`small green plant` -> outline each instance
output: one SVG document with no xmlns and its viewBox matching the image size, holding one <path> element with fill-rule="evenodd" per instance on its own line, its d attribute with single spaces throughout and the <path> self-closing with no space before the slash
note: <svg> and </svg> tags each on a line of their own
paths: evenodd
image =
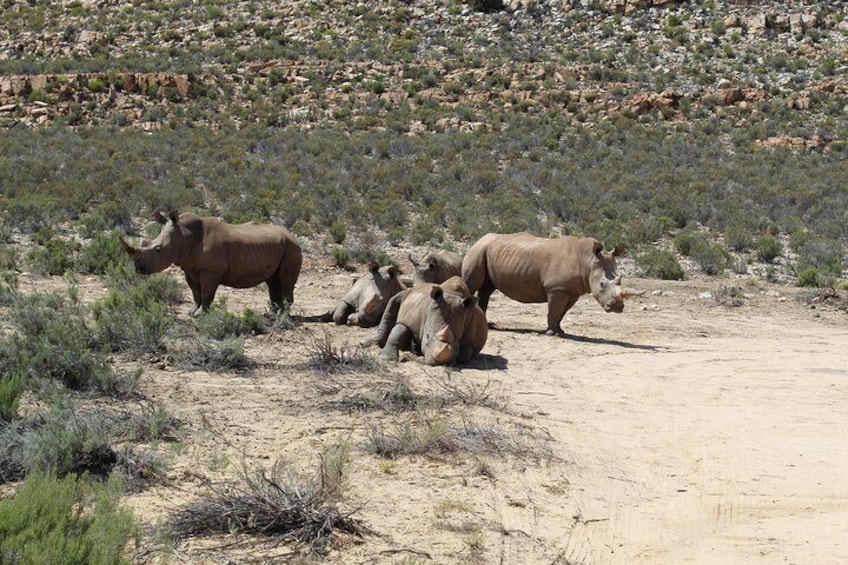
<svg viewBox="0 0 848 565">
<path fill-rule="evenodd" d="M 343 243 L 347 236 L 347 225 L 345 221 L 337 218 L 328 228 L 328 232 L 331 242 L 339 245 Z"/>
<path fill-rule="evenodd" d="M 148 352 L 153 353 L 160 351 L 162 347 L 162 340 L 175 321 L 175 316 L 168 311 L 167 304 L 174 299 L 177 292 L 172 278 L 161 274 L 148 277 L 141 277 L 125 271 L 125 277 L 116 276 L 110 279 L 109 283 L 112 287 L 103 301 L 92 305 L 97 340 L 104 348 L 114 351 Z"/>
<path fill-rule="evenodd" d="M 75 268 L 76 272 L 102 275 L 108 273 L 122 263 L 128 261 L 127 255 L 121 246 L 117 232 L 96 234 L 93 239 L 79 249 L 75 261 Z"/>
<path fill-rule="evenodd" d="M 346 270 L 349 266 L 351 258 L 351 254 L 348 249 L 340 246 L 335 246 L 332 250 L 331 254 L 332 256 L 334 265 L 338 267 Z"/>
<path fill-rule="evenodd" d="M 247 335 L 255 335 L 267 333 L 267 323 L 263 316 L 248 308 L 239 317 L 227 310 L 226 300 L 223 298 L 202 316 L 198 318 L 196 322 L 201 335 L 212 339 L 221 340 L 232 337 Z"/>
<path fill-rule="evenodd" d="M 782 247 L 778 239 L 771 235 L 765 235 L 758 238 L 754 246 L 756 252 L 757 258 L 761 261 L 768 263 L 773 263 L 776 258 L 780 256 L 782 249 Z"/>
<path fill-rule="evenodd" d="M 134 540 L 138 541 L 139 527 L 130 511 L 120 506 L 122 487 L 117 478 L 103 484 L 93 482 L 84 477 L 68 476 L 60 480 L 49 474 L 36 473 L 30 476 L 17 491 L 15 496 L 0 501 L 0 555 L 3 563 L 48 563 L 58 565 L 72 565 L 87 563 L 118 565 L 130 563 L 126 550 Z"/>
<path fill-rule="evenodd" d="M 656 278 L 663 280 L 683 280 L 685 276 L 684 270 L 677 259 L 676 255 L 670 251 L 658 249 L 652 249 L 636 256 L 636 265 L 643 270 L 646 276 Z"/>
<path fill-rule="evenodd" d="M 11 375 L 13 376 L 0 377 L 0 422 L 10 422 L 16 417 L 19 401 L 24 389 L 24 377 L 21 375 Z"/>
<path fill-rule="evenodd" d="M 251 365 L 250 359 L 244 353 L 244 339 L 240 337 L 228 337 L 222 340 L 192 339 L 184 340 L 179 344 L 172 348 L 171 355 L 175 363 L 182 368 L 188 370 L 202 369 L 208 371 L 221 371 L 243 369 Z"/>
<path fill-rule="evenodd" d="M 713 243 L 705 238 L 695 241 L 690 251 L 690 255 L 698 264 L 704 273 L 708 275 L 719 275 L 726 267 L 729 260 L 729 254 L 723 246 L 717 243 Z"/>
<path fill-rule="evenodd" d="M 73 267 L 75 260 L 75 254 L 79 248 L 78 244 L 66 240 L 58 237 L 53 237 L 45 242 L 43 246 L 31 250 L 27 255 L 27 261 L 32 271 L 38 274 L 52 276 L 61 275 L 68 271 Z"/>
</svg>

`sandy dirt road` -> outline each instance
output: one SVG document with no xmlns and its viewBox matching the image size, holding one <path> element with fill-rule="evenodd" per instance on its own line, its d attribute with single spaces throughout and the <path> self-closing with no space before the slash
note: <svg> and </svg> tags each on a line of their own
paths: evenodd
<svg viewBox="0 0 848 565">
<path fill-rule="evenodd" d="M 314 465 L 322 446 L 348 440 L 353 456 L 345 504 L 377 533 L 362 540 L 338 540 L 323 563 L 682 564 L 832 564 L 848 562 L 848 314 L 842 309 L 797 300 L 798 288 L 741 284 L 742 304 L 733 308 L 715 299 L 735 281 L 707 279 L 672 283 L 641 279 L 628 282 L 649 291 L 620 314 L 605 314 L 591 297 L 584 297 L 564 319 L 565 339 L 543 335 L 545 306 L 514 303 L 496 292 L 487 315 L 495 324 L 483 353 L 470 368 L 430 369 L 409 356 L 367 374 L 327 376 L 310 370 L 307 363 L 317 341 L 329 339 L 337 346 L 354 348 L 369 330 L 309 322 L 283 334 L 248 338 L 245 351 L 258 364 L 251 370 L 229 374 L 182 370 L 162 360 L 148 361 L 142 383 L 143 393 L 175 411 L 186 424 L 180 448 L 161 446 L 170 464 L 166 483 L 127 497 L 127 502 L 151 528 L 214 482 L 234 479 L 242 462 L 268 466 L 281 458 L 303 466 Z M 447 404 L 426 414 L 455 424 L 469 422 L 505 431 L 528 450 L 463 452 L 382 459 L 366 448 L 373 430 L 413 420 L 421 415 L 338 408 L 356 396 L 399 378 L 423 395 L 445 392 L 434 383 L 450 382 L 469 391 L 486 391 L 493 403 Z M 170 563 L 286 562 L 277 548 L 234 546 L 229 539 L 182 541 Z M 307 317 L 327 310 L 351 283 L 347 273 L 306 268 L 297 287 L 295 312 Z M 246 307 L 262 311 L 268 298 L 263 288 L 237 291 L 224 288 L 219 295 L 234 313 Z M 101 295 L 96 279 L 80 283 L 85 296 Z M 145 561 L 157 561 L 156 553 L 145 552 Z"/>
</svg>

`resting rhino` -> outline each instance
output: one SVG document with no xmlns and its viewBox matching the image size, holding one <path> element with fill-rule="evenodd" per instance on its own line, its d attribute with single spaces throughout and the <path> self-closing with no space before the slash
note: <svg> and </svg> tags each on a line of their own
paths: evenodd
<svg viewBox="0 0 848 565">
<path fill-rule="evenodd" d="M 620 287 L 621 277 L 617 275 L 615 257 L 621 254 L 623 247 L 618 245 L 612 252 L 604 252 L 602 243 L 595 239 L 569 236 L 554 239 L 540 238 L 527 233 L 501 234 L 490 233 L 478 240 L 465 255 L 462 264 L 462 277 L 471 292 L 478 292 L 480 307 L 485 311 L 492 293 L 497 289 L 511 299 L 525 303 L 548 302 L 547 335 L 563 335 L 560 323 L 565 314 L 582 295 L 591 293 L 606 312 L 623 312 L 625 298 L 643 294 L 632 289 Z"/>
<path fill-rule="evenodd" d="M 444 250 L 440 251 L 427 253 L 421 261 L 417 261 L 410 253 L 409 259 L 414 267 L 413 282 L 413 286 L 424 282 L 435 283 L 441 283 L 454 276 L 460 276 L 462 260 L 458 254 L 449 251 Z"/>
<path fill-rule="evenodd" d="M 378 324 L 389 299 L 407 287 L 399 278 L 399 270 L 393 266 L 380 267 L 378 263 L 373 261 L 368 264 L 368 272 L 359 277 L 353 284 L 351 288 L 338 303 L 335 309 L 322 316 L 322 321 L 333 321 L 340 325 L 348 324 L 363 327 L 372 327 Z"/>
<path fill-rule="evenodd" d="M 293 292 L 302 264 L 301 248 L 287 229 L 281 226 L 251 223 L 229 224 L 212 217 L 201 217 L 187 213 L 182 214 L 172 211 L 167 217 L 157 211 L 154 217 L 163 226 L 158 237 L 147 247 L 135 248 L 121 238 L 123 247 L 133 260 L 137 272 L 145 275 L 161 272 L 172 264 L 182 268 L 193 296 L 194 306 L 189 315 L 195 316 L 201 308 L 205 311 L 209 309 L 219 285 L 237 288 L 250 288 L 266 281 L 273 309 L 282 309 L 285 300 L 290 306 L 294 299 Z"/>
<path fill-rule="evenodd" d="M 440 284 L 426 283 L 401 291 L 389 301 L 378 328 L 371 338 L 362 343 L 366 346 L 376 344 L 383 348 L 380 358 L 397 361 L 400 350 L 412 351 L 417 355 L 422 355 L 427 365 L 443 365 L 466 362 L 483 349 L 487 338 L 488 328 L 484 313 L 459 276 L 455 276 Z"/>
</svg>

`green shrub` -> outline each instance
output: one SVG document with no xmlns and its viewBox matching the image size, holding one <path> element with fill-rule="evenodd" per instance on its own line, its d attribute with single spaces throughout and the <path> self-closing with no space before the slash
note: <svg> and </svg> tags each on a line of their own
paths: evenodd
<svg viewBox="0 0 848 565">
<path fill-rule="evenodd" d="M 340 268 L 346 269 L 349 267 L 349 263 L 351 259 L 351 255 L 350 251 L 346 248 L 340 246 L 336 246 L 332 249 L 331 253 L 333 260 L 334 265 Z"/>
<path fill-rule="evenodd" d="M 799 272 L 797 278 L 797 286 L 802 287 L 816 287 L 820 286 L 819 281 L 819 276 L 820 274 L 818 269 L 814 267 L 807 267 Z"/>
<path fill-rule="evenodd" d="M 186 370 L 224 371 L 249 367 L 251 363 L 244 352 L 244 339 L 240 337 L 229 337 L 222 340 L 189 339 L 183 340 L 171 350 L 171 355 L 175 364 Z"/>
<path fill-rule="evenodd" d="M 20 294 L 11 306 L 12 313 L 11 318 L 16 323 L 18 332 L 12 335 L 0 353 L 0 364 L 7 374 L 25 375 L 37 383 L 51 380 L 59 382 L 68 388 L 80 390 L 98 390 L 105 393 L 111 393 L 121 388 L 122 378 L 113 372 L 104 353 L 95 348 L 96 341 L 93 333 L 86 323 L 84 311 L 71 292 L 70 304 L 61 295 L 48 293 Z"/>
<path fill-rule="evenodd" d="M 75 565 L 86 563 L 109 565 L 130 564 L 126 555 L 127 546 L 138 536 L 139 530 L 131 511 L 120 506 L 121 486 L 116 479 L 103 484 L 91 482 L 85 478 L 70 476 L 60 479 L 48 474 L 32 474 L 13 497 L 0 501 L 0 561 L 5 564 L 49 563 L 53 565 Z"/>
<path fill-rule="evenodd" d="M 18 280 L 17 271 L 0 271 L 0 306 L 7 306 L 14 302 L 16 299 L 18 291 Z"/>
<path fill-rule="evenodd" d="M 692 247 L 695 242 L 705 237 L 702 234 L 690 231 L 682 231 L 675 236 L 674 241 L 675 247 L 679 253 L 685 256 L 690 256 Z"/>
<path fill-rule="evenodd" d="M 63 274 L 67 271 L 71 270 L 75 261 L 75 254 L 80 246 L 76 243 L 57 237 L 53 237 L 47 241 L 43 246 L 31 250 L 27 255 L 27 261 L 32 271 L 38 274 L 54 276 Z"/>
<path fill-rule="evenodd" d="M 20 398 L 24 389 L 24 377 L 21 375 L 11 375 L 13 376 L 0 377 L 0 423 L 12 421 L 16 416 Z"/>
<path fill-rule="evenodd" d="M 130 260 L 119 241 L 117 232 L 97 234 L 91 241 L 81 247 L 76 257 L 75 268 L 77 272 L 93 274 L 105 274 L 119 265 Z"/>
<path fill-rule="evenodd" d="M 725 243 L 729 249 L 739 252 L 743 252 L 749 249 L 753 242 L 753 237 L 749 228 L 745 225 L 741 223 L 735 223 L 726 229 L 724 236 L 725 236 Z"/>
<path fill-rule="evenodd" d="M 703 240 L 698 240 L 694 242 L 690 251 L 690 255 L 698 264 L 704 273 L 708 275 L 718 275 L 728 266 L 729 255 L 725 248 L 720 244 L 708 242 L 705 237 Z"/>
<path fill-rule="evenodd" d="M 773 263 L 775 259 L 781 255 L 782 247 L 778 239 L 771 235 L 765 235 L 758 238 L 754 246 L 756 250 L 757 258 L 761 261 L 768 263 Z"/>
<path fill-rule="evenodd" d="M 339 245 L 343 243 L 347 236 L 347 225 L 345 221 L 341 219 L 337 219 L 328 227 L 328 234 L 332 243 L 339 244 Z"/>
<path fill-rule="evenodd" d="M 683 269 L 674 253 L 664 250 L 654 249 L 640 254 L 636 258 L 636 263 L 644 272 L 646 276 L 666 280 L 682 280 L 685 274 Z"/>
<path fill-rule="evenodd" d="M 267 322 L 262 316 L 250 309 L 246 309 L 240 316 L 230 313 L 227 309 L 225 298 L 221 300 L 203 315 L 196 319 L 196 323 L 201 335 L 212 339 L 221 340 L 231 337 L 246 335 L 267 334 Z"/>
<path fill-rule="evenodd" d="M 112 288 L 103 301 L 92 305 L 92 312 L 94 316 L 97 340 L 105 349 L 116 351 L 127 351 L 155 353 L 162 349 L 162 341 L 168 330 L 175 322 L 175 316 L 169 313 L 167 305 L 176 295 L 173 279 L 166 275 L 155 275 L 148 277 L 133 276 L 129 279 L 120 280 L 118 288 Z"/>
</svg>

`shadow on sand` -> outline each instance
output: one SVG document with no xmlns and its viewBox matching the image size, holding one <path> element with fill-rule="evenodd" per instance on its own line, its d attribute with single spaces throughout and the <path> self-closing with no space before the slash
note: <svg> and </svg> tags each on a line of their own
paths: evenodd
<svg viewBox="0 0 848 565">
<path fill-rule="evenodd" d="M 558 338 L 567 339 L 579 342 L 603 345 L 609 345 L 618 347 L 648 351 L 657 351 L 662 349 L 656 346 L 639 344 L 615 340 L 600 338 L 596 338 L 565 333 L 558 336 L 549 336 L 552 338 Z M 491 323 L 489 325 L 490 330 L 524 334 L 532 334 L 545 336 L 545 331 L 541 330 L 522 328 L 510 328 Z"/>
</svg>

